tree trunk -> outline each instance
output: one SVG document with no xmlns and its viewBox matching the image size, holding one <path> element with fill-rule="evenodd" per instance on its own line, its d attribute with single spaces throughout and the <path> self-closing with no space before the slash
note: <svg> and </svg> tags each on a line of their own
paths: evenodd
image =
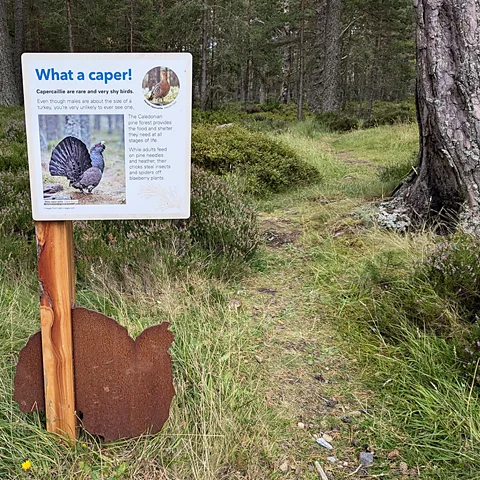
<svg viewBox="0 0 480 480">
<path fill-rule="evenodd" d="M 324 68 L 325 59 L 324 58 L 325 54 L 326 0 L 316 0 L 315 5 L 315 31 L 314 40 L 312 45 L 314 53 L 313 67 L 310 75 L 309 84 L 309 88 L 307 91 L 307 97 L 310 109 L 315 112 L 319 112 L 322 111 L 322 106 L 323 86 L 322 79 Z"/>
<path fill-rule="evenodd" d="M 281 96 L 281 102 L 286 105 L 291 98 L 291 92 L 290 85 L 291 81 L 292 65 L 292 47 L 287 45 L 284 49 L 283 72 L 283 78 Z"/>
<path fill-rule="evenodd" d="M 23 88 L 22 81 L 21 56 L 25 49 L 25 39 L 24 16 L 24 0 L 15 0 L 14 22 L 15 24 L 15 44 L 14 55 L 15 77 L 16 78 L 18 95 L 23 104 Z"/>
<path fill-rule="evenodd" d="M 478 166 L 480 162 L 480 62 L 479 58 L 480 42 L 479 32 L 480 4 L 478 0 L 454 0 L 450 1 L 428 0 L 416 0 L 415 4 L 417 16 L 417 115 L 420 132 L 419 164 L 415 172 L 398 190 L 394 198 L 381 207 L 380 222 L 386 225 L 403 228 L 419 224 L 432 217 L 452 223 L 459 219 L 470 229 L 480 233 L 480 170 Z"/>
<path fill-rule="evenodd" d="M 205 0 L 203 8 L 202 35 L 202 43 L 201 72 L 200 95 L 200 105 L 202 110 L 206 110 L 207 104 L 207 68 L 208 46 L 208 33 L 207 29 L 208 25 L 208 4 L 206 0 Z"/>
<path fill-rule="evenodd" d="M 341 19 L 341 0 L 327 0 L 325 24 L 325 42 L 324 61 L 322 79 L 322 94 L 320 108 L 322 112 L 335 111 L 339 109 L 340 59 Z"/>
<path fill-rule="evenodd" d="M 297 117 L 297 120 L 302 121 L 303 119 L 303 112 L 304 80 L 304 32 L 305 28 L 304 7 L 304 0 L 301 0 L 301 19 L 299 37 L 299 67 L 298 90 Z"/>
<path fill-rule="evenodd" d="M 67 29 L 69 48 L 69 52 L 73 53 L 74 51 L 73 35 L 72 24 L 71 4 L 70 0 L 66 0 L 66 7 L 67 25 Z"/>
<path fill-rule="evenodd" d="M 79 115 L 65 115 L 65 136 L 72 136 L 78 139 L 81 139 L 81 124 Z"/>
<path fill-rule="evenodd" d="M 0 105 L 19 105 L 19 100 L 15 78 L 10 36 L 7 21 L 7 11 L 6 0 L 0 0 Z"/>
</svg>

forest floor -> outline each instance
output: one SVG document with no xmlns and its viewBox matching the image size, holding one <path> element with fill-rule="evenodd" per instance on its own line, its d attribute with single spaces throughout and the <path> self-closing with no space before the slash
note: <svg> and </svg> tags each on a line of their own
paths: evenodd
<svg viewBox="0 0 480 480">
<path fill-rule="evenodd" d="M 41 417 L 21 414 L 11 397 L 16 358 L 28 337 L 39 328 L 35 269 L 13 270 L 5 263 L 0 266 L 0 477 L 8 479 L 125 480 L 296 480 L 377 478 L 480 479 L 480 402 L 475 389 L 458 374 L 461 370 L 454 347 L 439 337 L 413 326 L 403 326 L 391 304 L 391 324 L 403 332 L 403 344 L 389 341 L 376 325 L 375 309 L 386 307 L 371 296 L 391 288 L 390 278 L 405 277 L 416 260 L 426 257 L 435 239 L 428 231 L 400 234 L 379 229 L 375 221 L 380 201 L 398 184 L 398 168 L 414 163 L 418 142 L 416 125 L 398 125 L 338 134 L 310 131 L 302 124 L 278 136 L 323 173 L 323 180 L 314 185 L 270 197 L 256 203 L 265 241 L 246 274 L 236 280 L 211 277 L 195 268 L 173 277 L 160 258 L 152 258 L 148 272 L 131 270 L 122 282 L 101 261 L 90 267 L 87 280 L 78 287 L 77 304 L 102 312 L 116 319 L 134 337 L 147 327 L 167 319 L 176 338 L 171 349 L 176 393 L 168 421 L 160 434 L 105 444 L 95 437 L 83 433 L 75 449 L 67 450 L 44 430 Z M 360 457 L 364 463 L 374 462 L 367 468 L 360 468 Z M 24 471 L 22 464 L 28 460 L 31 467 Z"/>
<path fill-rule="evenodd" d="M 308 156 L 326 175 L 322 184 L 292 195 L 281 196 L 264 204 L 261 219 L 266 245 L 263 261 L 257 265 L 256 271 L 236 293 L 231 301 L 267 327 L 254 358 L 244 360 L 258 363 L 266 390 L 266 404 L 288 422 L 279 454 L 273 466 L 280 478 L 319 478 L 318 463 L 329 479 L 359 478 L 368 474 L 368 468 L 360 468 L 359 455 L 361 451 L 374 453 L 375 463 L 370 472 L 393 478 L 417 475 L 417 466 L 397 462 L 400 455 L 395 448 L 384 449 L 372 428 L 373 405 L 376 399 L 375 394 L 362 381 L 362 368 L 343 334 L 341 321 L 338 317 L 338 305 L 328 304 L 334 300 L 330 292 L 336 283 L 344 283 L 349 271 L 331 271 L 323 278 L 318 263 L 320 251 L 327 241 L 353 249 L 367 227 L 365 210 L 374 215 L 376 205 L 369 198 L 378 196 L 377 173 L 395 162 L 404 163 L 415 149 L 415 127 L 397 127 L 396 135 L 403 136 L 401 150 L 395 142 L 377 153 L 376 146 L 365 145 L 375 137 L 367 134 L 360 148 L 337 150 L 343 143 L 350 144 L 348 136 L 328 135 L 307 139 L 293 135 L 285 140 Z M 323 437 L 331 446 L 331 450 L 315 441 Z M 331 259 L 325 258 L 323 268 L 331 268 Z"/>
</svg>

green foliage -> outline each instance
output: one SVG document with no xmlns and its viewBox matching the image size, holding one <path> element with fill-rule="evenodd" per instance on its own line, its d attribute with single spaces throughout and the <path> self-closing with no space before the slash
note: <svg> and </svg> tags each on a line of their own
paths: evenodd
<svg viewBox="0 0 480 480">
<path fill-rule="evenodd" d="M 344 110 L 320 113 L 315 116 L 315 122 L 320 130 L 324 130 L 338 132 L 346 132 L 360 128 L 370 128 L 385 125 L 392 125 L 402 123 L 413 123 L 416 119 L 416 113 L 414 101 L 392 102 L 388 102 L 372 101 L 371 111 L 367 106 L 367 110 L 361 109 L 357 103 L 351 102 L 346 105 Z"/>
<path fill-rule="evenodd" d="M 240 193 L 223 179 L 207 173 L 198 168 L 194 168 L 192 178 L 191 218 L 183 220 L 77 221 L 75 225 L 77 268 L 80 280 L 87 280 L 94 269 L 106 265 L 123 283 L 132 272 L 150 265 L 152 258 L 156 258 L 173 272 L 195 261 L 200 261 L 214 270 L 218 267 L 222 275 L 236 274 L 240 265 L 252 257 L 260 241 L 256 220 L 256 213 L 252 206 L 246 205 Z M 28 190 L 28 176 L 26 172 L 0 173 L 0 234 L 4 238 L 0 245 L 0 261 L 18 262 L 27 261 L 32 264 L 35 258 L 34 239 L 34 227 Z"/>
<path fill-rule="evenodd" d="M 464 320 L 471 322 L 477 321 L 480 308 L 480 240 L 473 236 L 460 233 L 450 238 L 442 239 L 427 258 L 416 267 L 413 276 L 416 281 L 427 283 L 433 288 L 437 295 L 454 305 L 460 316 Z"/>
<path fill-rule="evenodd" d="M 224 255 L 232 259 L 250 259 L 260 243 L 260 237 L 257 226 L 257 216 L 253 207 L 245 203 L 243 199 L 234 188 L 219 177 L 194 166 L 193 170 L 192 197 L 191 207 L 192 211 L 192 220 L 189 225 L 189 231 L 193 241 L 199 244 L 208 251 Z"/>
<path fill-rule="evenodd" d="M 299 159 L 295 152 L 279 141 L 260 133 L 251 132 L 243 128 L 234 126 L 217 129 L 207 126 L 197 126 L 193 129 L 192 140 L 192 161 L 197 165 L 218 174 L 224 175 L 228 173 L 241 173 L 248 178 L 247 191 L 256 195 L 260 195 L 270 192 L 278 192 L 296 186 L 309 184 L 320 179 L 318 170 Z"/>
<path fill-rule="evenodd" d="M 364 120 L 364 127 L 373 127 L 383 125 L 393 125 L 399 123 L 410 123 L 416 121 L 416 110 L 414 100 L 409 101 L 397 102 L 383 102 L 377 101 L 373 102 L 370 116 Z"/>
<path fill-rule="evenodd" d="M 134 271 L 149 266 L 153 257 L 162 262 L 173 274 L 193 262 L 200 262 L 214 271 L 218 266 L 221 274 L 235 274 L 239 269 L 239 265 L 250 259 L 257 249 L 260 239 L 257 226 L 256 213 L 252 206 L 246 205 L 238 192 L 223 179 L 208 173 L 198 168 L 194 168 L 192 174 L 191 217 L 186 220 L 139 220 L 115 221 L 76 222 L 76 245 L 78 249 L 78 269 L 82 278 L 87 278 L 91 268 L 97 258 L 108 264 L 123 281 Z"/>
<path fill-rule="evenodd" d="M 342 132 L 350 131 L 358 128 L 360 124 L 360 120 L 356 117 L 347 113 L 343 112 L 330 111 L 330 112 L 321 113 L 316 115 L 315 121 L 321 131 L 322 130 Z"/>
<path fill-rule="evenodd" d="M 23 114 L 23 110 L 15 107 L 4 107 L 0 106 L 0 172 L 9 170 L 13 172 L 25 169 L 27 166 L 27 160 L 25 138 L 25 124 Z"/>
</svg>

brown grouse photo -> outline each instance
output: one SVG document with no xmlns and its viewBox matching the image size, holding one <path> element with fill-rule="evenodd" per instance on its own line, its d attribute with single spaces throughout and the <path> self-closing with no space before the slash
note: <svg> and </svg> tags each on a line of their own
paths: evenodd
<svg viewBox="0 0 480 480">
<path fill-rule="evenodd" d="M 160 66 L 149 70 L 143 79 L 142 84 L 143 94 L 146 101 L 150 106 L 157 108 L 161 108 L 169 105 L 173 103 L 179 94 L 180 88 L 179 80 L 175 72 L 167 67 Z"/>
</svg>

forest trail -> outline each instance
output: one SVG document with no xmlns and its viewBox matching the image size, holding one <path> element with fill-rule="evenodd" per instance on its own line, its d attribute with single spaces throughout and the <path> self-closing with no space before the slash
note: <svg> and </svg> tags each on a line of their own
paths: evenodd
<svg viewBox="0 0 480 480">
<path fill-rule="evenodd" d="M 356 141 L 357 132 L 341 136 L 327 136 L 298 141 L 289 136 L 288 141 L 325 174 L 324 180 L 314 188 L 291 193 L 269 203 L 260 212 L 260 224 L 266 243 L 264 252 L 256 262 L 253 275 L 249 276 L 235 294 L 232 304 L 251 315 L 262 326 L 264 333 L 255 350 L 243 360 L 257 364 L 266 404 L 277 417 L 276 425 L 284 425 L 282 433 L 274 432 L 273 437 L 278 447 L 267 478 L 320 479 L 314 463 L 318 463 L 332 480 L 366 478 L 358 468 L 360 452 L 374 452 L 374 464 L 366 474 L 402 479 L 402 472 L 394 449 L 376 451 L 380 440 L 378 430 L 378 396 L 366 386 L 363 368 L 353 353 L 356 349 L 349 345 L 342 316 L 342 293 L 352 280 L 348 262 L 355 261 L 348 252 L 355 252 L 359 262 L 376 247 L 368 247 L 371 223 L 368 219 L 384 188 L 379 177 L 394 158 L 397 162 L 409 153 L 400 151 L 387 129 L 378 129 L 360 141 Z M 415 131 L 398 127 L 396 131 L 409 139 L 407 145 L 414 144 Z M 321 437 L 334 448 L 329 449 L 316 442 Z M 407 475 L 418 476 L 411 467 Z M 392 428 L 386 418 L 385 428 Z M 386 147 L 379 151 L 378 142 Z M 377 373 L 368 371 L 367 378 Z"/>
<path fill-rule="evenodd" d="M 266 260 L 259 273 L 249 278 L 243 289 L 237 292 L 238 300 L 258 322 L 266 326 L 264 338 L 259 339 L 259 348 L 254 356 L 245 360 L 259 363 L 262 379 L 266 386 L 266 402 L 287 424 L 288 435 L 280 446 L 280 454 L 273 468 L 287 478 L 318 478 L 318 473 L 313 466 L 316 460 L 333 479 L 343 478 L 357 468 L 361 433 L 359 421 L 363 422 L 368 416 L 369 392 L 361 389 L 355 359 L 342 352 L 344 343 L 336 327 L 322 315 L 322 300 L 315 291 L 312 259 L 315 250 L 303 244 L 304 226 L 309 221 L 293 208 L 262 215 L 261 222 L 267 244 Z M 315 442 L 322 436 L 334 447 L 331 451 Z"/>
</svg>

